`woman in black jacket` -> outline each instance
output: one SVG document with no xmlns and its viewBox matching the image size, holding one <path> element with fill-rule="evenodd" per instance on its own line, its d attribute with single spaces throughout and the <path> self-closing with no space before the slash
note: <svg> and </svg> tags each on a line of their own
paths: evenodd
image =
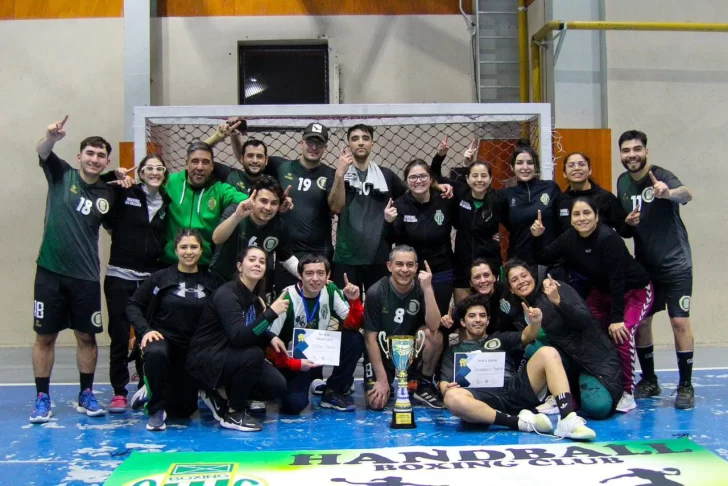
<svg viewBox="0 0 728 486">
<path fill-rule="evenodd" d="M 582 298 L 567 283 L 554 280 L 546 276 L 543 266 L 536 278 L 524 261 L 512 260 L 505 265 L 506 279 L 513 296 L 505 317 L 519 328 L 524 328 L 527 322 L 524 317 L 521 302 L 525 302 L 528 306 L 540 308 L 543 314 L 542 329 L 545 335 L 539 335 L 538 341 L 558 349 L 571 380 L 576 382 L 577 376 L 579 385 L 571 389 L 580 390 L 582 409 L 595 419 L 602 419 L 611 415 L 622 396 L 623 386 L 622 370 L 617 349 L 593 317 Z"/>
<path fill-rule="evenodd" d="M 202 238 L 197 230 L 182 229 L 175 240 L 175 250 L 179 261 L 175 266 L 153 273 L 134 293 L 127 307 L 127 314 L 137 334 L 144 363 L 144 374 L 149 399 L 146 406 L 149 416 L 146 428 L 151 431 L 166 430 L 165 420 L 167 415 L 186 418 L 197 410 L 198 384 L 186 373 L 185 364 L 190 340 L 202 312 L 215 288 L 215 280 L 205 272 L 200 271 L 197 264 L 202 254 Z"/>
<path fill-rule="evenodd" d="M 110 413 L 123 413 L 127 407 L 127 385 L 130 379 L 127 363 L 128 359 L 131 324 L 125 312 L 129 300 L 137 289 L 150 275 L 163 267 L 160 258 L 166 241 L 164 237 L 164 217 L 170 200 L 162 187 L 168 177 L 165 162 L 157 155 L 148 155 L 140 161 L 137 169 L 138 183 L 129 188 L 115 187 L 115 203 L 112 208 L 111 251 L 104 284 L 109 320 L 108 332 L 110 337 L 110 380 L 114 395 L 108 408 Z"/>
<path fill-rule="evenodd" d="M 429 165 L 421 159 L 414 159 L 405 166 L 404 173 L 405 181 L 409 189 L 406 194 L 387 206 L 385 213 L 386 228 L 388 241 L 393 243 L 409 245 L 415 249 L 420 270 L 424 269 L 424 262 L 427 261 L 433 273 L 432 283 L 437 303 L 441 314 L 447 313 L 453 290 L 453 270 L 454 258 L 452 248 L 451 233 L 456 220 L 457 204 L 454 198 L 445 199 L 441 197 Z"/>
<path fill-rule="evenodd" d="M 532 238 L 530 227 L 540 211 L 547 230 L 543 236 L 545 246 L 556 237 L 557 207 L 557 199 L 562 194 L 559 186 L 552 180 L 539 180 L 541 171 L 539 157 L 535 150 L 524 142 L 519 142 L 511 157 L 511 167 L 515 175 L 517 183 L 512 187 L 505 188 L 499 191 L 504 199 L 502 222 L 509 232 L 508 259 L 517 258 L 533 264 Z"/>
<path fill-rule="evenodd" d="M 611 228 L 600 223 L 600 218 L 593 200 L 579 196 L 569 208 L 572 226 L 544 249 L 541 245 L 541 236 L 545 229 L 543 223 L 538 219 L 532 224 L 531 231 L 534 237 L 535 259 L 541 264 L 548 265 L 563 261 L 566 269 L 578 272 L 590 290 L 586 303 L 592 314 L 609 334 L 619 350 L 624 380 L 624 392 L 617 406 L 618 412 L 627 412 L 637 407 L 633 395 L 634 358 L 636 353 L 634 337 L 641 321 L 647 316 L 652 306 L 654 293 L 649 274 L 630 254 L 623 239 Z"/>
<path fill-rule="evenodd" d="M 254 388 L 259 399 L 270 400 L 284 395 L 287 387 L 286 380 L 278 370 L 264 358 L 264 351 L 269 344 L 277 352 L 286 353 L 286 346 L 270 329 L 277 316 L 286 312 L 289 304 L 285 290 L 269 308 L 260 297 L 267 260 L 267 252 L 257 247 L 247 247 L 242 251 L 238 260 L 239 277 L 221 286 L 206 307 L 191 341 L 187 364 L 190 374 L 198 380 L 205 390 L 203 399 L 223 427 L 248 432 L 261 431 L 261 424 L 251 416 L 247 407 L 251 393 Z M 225 399 L 218 389 L 224 389 Z"/>
<path fill-rule="evenodd" d="M 492 167 L 484 161 L 475 159 L 475 150 L 472 145 L 464 154 L 464 158 L 468 164 L 465 170 L 465 180 L 457 179 L 446 179 L 441 176 L 442 156 L 433 158 L 432 172 L 440 181 L 450 183 L 454 189 L 454 197 L 457 207 L 455 248 L 454 253 L 454 299 L 456 304 L 470 293 L 470 264 L 479 257 L 498 264 L 496 275 L 500 270 L 501 254 L 499 229 L 500 219 L 503 213 L 503 199 L 491 185 L 492 179 Z"/>
</svg>

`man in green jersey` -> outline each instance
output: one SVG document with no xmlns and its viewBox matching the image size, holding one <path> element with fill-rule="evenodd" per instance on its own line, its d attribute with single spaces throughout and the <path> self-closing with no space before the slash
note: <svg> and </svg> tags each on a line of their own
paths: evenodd
<svg viewBox="0 0 728 486">
<path fill-rule="evenodd" d="M 395 369 L 391 360 L 386 358 L 378 343 L 379 332 L 384 331 L 387 336 L 398 335 L 415 336 L 420 329 L 424 330 L 426 338 L 420 357 L 410 368 L 412 374 L 421 368 L 421 376 L 413 398 L 432 408 L 444 408 L 441 397 L 432 380 L 443 349 L 443 334 L 438 332 L 441 316 L 436 302 L 432 285 L 432 275 L 428 263 L 424 262 L 425 270 L 417 272 L 418 264 L 416 250 L 406 245 L 398 245 L 391 250 L 387 266 L 391 274 L 375 283 L 366 294 L 363 325 L 366 348 L 364 359 L 364 381 L 367 405 L 374 410 L 382 410 L 389 399 L 391 384 L 395 376 Z"/>
<path fill-rule="evenodd" d="M 177 261 L 174 245 L 175 236 L 180 229 L 190 228 L 199 230 L 203 239 L 203 254 L 199 262 L 200 265 L 208 265 L 213 251 L 212 234 L 220 221 L 223 210 L 231 204 L 238 204 L 248 198 L 247 194 L 237 191 L 233 186 L 219 181 L 213 174 L 213 149 L 205 142 L 196 141 L 188 144 L 185 170 L 170 175 L 165 186 L 171 201 L 167 213 L 165 236 L 167 241 L 162 258 L 164 262 L 171 265 Z"/>
<path fill-rule="evenodd" d="M 633 228 L 635 252 L 635 258 L 649 273 L 655 289 L 654 302 L 647 318 L 639 324 L 635 338 L 638 358 L 642 369 L 642 378 L 635 388 L 634 395 L 637 399 L 660 395 L 661 391 L 654 369 L 652 328 L 652 316 L 666 307 L 674 336 L 679 374 L 679 378 L 674 407 L 680 409 L 692 409 L 695 404 L 694 390 L 691 381 L 693 363 L 694 341 L 690 318 L 690 307 L 692 291 L 692 265 L 691 250 L 687 232 L 679 213 L 680 206 L 692 201 L 692 192 L 670 170 L 648 163 L 647 135 L 638 130 L 630 130 L 620 135 L 619 144 L 621 161 L 626 170 L 617 180 L 618 198 L 627 216 L 625 222 Z"/>
<path fill-rule="evenodd" d="M 59 332 L 65 329 L 73 329 L 77 343 L 77 363 L 80 375 L 81 389 L 76 410 L 93 417 L 105 415 L 106 411 L 100 407 L 92 391 L 97 358 L 96 334 L 102 332 L 100 269 L 98 247 L 99 227 L 103 223 L 113 204 L 113 192 L 100 178 L 101 173 L 110 163 L 111 145 L 101 137 L 90 137 L 82 140 L 77 158 L 80 168 L 74 169 L 53 152 L 54 145 L 65 137 L 66 118 L 49 126 L 45 135 L 36 146 L 40 164 L 49 186 L 46 205 L 43 238 L 38 258 L 34 289 L 34 329 L 36 333 L 32 356 L 37 395 L 34 408 L 30 416 L 30 423 L 44 423 L 49 421 L 52 414 L 49 393 L 50 377 L 54 362 L 56 340 Z"/>
</svg>

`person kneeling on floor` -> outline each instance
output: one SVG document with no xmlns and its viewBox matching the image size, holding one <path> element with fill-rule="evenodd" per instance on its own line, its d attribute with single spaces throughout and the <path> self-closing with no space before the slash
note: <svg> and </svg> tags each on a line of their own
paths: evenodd
<svg viewBox="0 0 728 486">
<path fill-rule="evenodd" d="M 323 255 L 303 255 L 298 264 L 299 283 L 286 288 L 286 298 L 289 302 L 288 311 L 277 318 L 270 329 L 290 348 L 294 328 L 300 328 L 341 331 L 341 343 L 339 362 L 326 382 L 321 401 L 321 407 L 344 411 L 352 411 L 356 409 L 353 399 L 347 394 L 354 380 L 354 372 L 364 349 L 364 339 L 359 331 L 363 314 L 359 287 L 349 282 L 344 274 L 346 285 L 342 291 L 333 283 L 326 283 L 330 277 L 330 263 Z M 309 389 L 313 381 L 322 378 L 322 366 L 305 359 L 289 358 L 287 353 L 277 353 L 268 347 L 267 356 L 282 372 L 287 381 L 287 393 L 282 399 L 281 412 L 299 414 L 309 403 Z"/>
<path fill-rule="evenodd" d="M 152 431 L 166 430 L 165 420 L 168 414 L 173 417 L 187 418 L 197 410 L 198 386 L 185 369 L 189 343 L 200 316 L 216 286 L 213 278 L 198 268 L 198 262 L 202 254 L 202 239 L 198 230 L 184 229 L 179 231 L 175 243 L 175 249 L 179 262 L 175 265 L 154 273 L 135 291 L 127 306 L 127 315 L 135 330 L 136 335 L 141 337 L 140 347 L 145 381 L 149 397 L 146 407 L 149 417 L 146 429 Z"/>
<path fill-rule="evenodd" d="M 526 432 L 549 433 L 553 432 L 556 436 L 582 440 L 595 439 L 595 432 L 586 426 L 586 422 L 573 411 L 572 400 L 567 377 L 556 349 L 546 346 L 538 350 L 525 365 L 518 369 L 516 362 L 510 354 L 535 340 L 541 327 L 542 313 L 539 308 L 531 308 L 522 302 L 522 307 L 530 322 L 523 331 L 506 331 L 487 334 L 488 318 L 487 309 L 487 299 L 479 295 L 472 295 L 458 304 L 458 311 L 465 329 L 465 340 L 457 345 L 449 347 L 443 356 L 440 387 L 447 409 L 465 422 L 500 425 Z M 457 352 L 506 352 L 504 386 L 500 388 L 463 388 L 455 381 L 454 358 Z M 533 414 L 530 410 L 539 405 L 547 393 L 547 387 L 556 398 L 561 416 L 555 430 L 546 414 Z"/>
<path fill-rule="evenodd" d="M 285 347 L 281 340 L 270 331 L 270 327 L 277 317 L 286 313 L 289 303 L 285 298 L 285 292 L 268 308 L 262 299 L 263 283 L 268 254 L 258 247 L 246 247 L 238 258 L 239 277 L 221 286 L 212 298 L 203 313 L 191 341 L 187 362 L 187 370 L 204 388 L 202 399 L 223 427 L 246 432 L 261 431 L 261 423 L 249 414 L 248 401 L 253 393 L 265 400 L 275 399 L 285 394 L 286 381 L 278 370 L 264 358 L 264 349 L 269 345 L 281 352 L 285 352 Z M 224 389 L 226 400 L 218 391 Z"/>
</svg>

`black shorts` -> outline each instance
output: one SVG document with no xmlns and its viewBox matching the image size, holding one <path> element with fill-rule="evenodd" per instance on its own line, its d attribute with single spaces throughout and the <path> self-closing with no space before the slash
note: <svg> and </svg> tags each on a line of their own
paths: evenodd
<svg viewBox="0 0 728 486">
<path fill-rule="evenodd" d="M 373 389 L 377 379 L 370 361 L 369 362 L 367 351 L 364 354 L 363 368 L 364 372 L 364 386 L 366 391 Z M 396 369 L 395 369 L 392 361 L 384 355 L 384 354 L 380 349 L 380 354 L 385 371 L 387 375 L 387 380 L 390 385 L 394 382 Z M 419 371 L 422 363 L 422 353 L 420 356 L 414 360 L 408 369 L 408 380 L 412 380 L 419 379 L 421 374 Z"/>
<path fill-rule="evenodd" d="M 101 333 L 103 329 L 101 309 L 101 293 L 100 282 L 89 281 L 61 275 L 38 266 L 35 279 L 34 290 L 34 320 L 33 329 L 39 334 L 54 334 L 66 329 L 70 329 L 89 334 Z"/>
<path fill-rule="evenodd" d="M 663 276 L 659 278 L 652 277 L 652 281 L 655 291 L 655 298 L 651 310 L 648 315 L 651 316 L 663 310 L 667 307 L 668 314 L 670 318 L 688 318 L 690 315 L 690 309 L 692 289 L 692 267 L 690 270 L 678 275 L 668 276 Z"/>
<path fill-rule="evenodd" d="M 531 386 L 526 367 L 522 366 L 516 374 L 506 383 L 505 387 L 496 389 L 482 388 L 467 389 L 476 399 L 485 403 L 495 410 L 512 415 L 516 415 L 523 409 L 533 409 L 541 403 L 546 395 L 546 387 L 541 393 L 541 398 L 534 392 Z"/>
</svg>

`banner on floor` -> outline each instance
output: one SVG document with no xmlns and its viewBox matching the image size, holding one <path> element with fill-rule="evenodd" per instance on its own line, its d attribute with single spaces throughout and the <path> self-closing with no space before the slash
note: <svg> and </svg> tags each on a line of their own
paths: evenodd
<svg viewBox="0 0 728 486">
<path fill-rule="evenodd" d="M 687 439 L 589 443 L 562 442 L 551 444 L 467 447 L 417 447 L 345 450 L 233 452 L 225 453 L 134 453 L 117 468 L 105 484 L 109 486 L 272 486 L 313 485 L 410 486 L 443 486 L 471 484 L 534 484 L 627 485 L 724 485 L 728 474 L 728 463 L 704 448 Z"/>
</svg>

